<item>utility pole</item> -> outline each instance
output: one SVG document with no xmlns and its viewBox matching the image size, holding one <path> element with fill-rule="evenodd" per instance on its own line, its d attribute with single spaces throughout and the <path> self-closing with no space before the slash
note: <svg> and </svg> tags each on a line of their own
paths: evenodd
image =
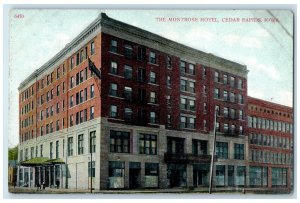
<svg viewBox="0 0 300 203">
<path fill-rule="evenodd" d="M 90 165 L 90 193 L 92 193 L 92 159 L 93 161 L 92 154 L 92 138 L 90 135 L 90 154 L 91 158 Z"/>
<path fill-rule="evenodd" d="M 213 193 L 212 192 L 213 179 L 214 163 L 215 152 L 216 138 L 216 122 L 217 112 L 218 110 L 216 106 L 214 109 L 214 131 L 213 146 L 211 161 L 210 170 L 210 179 L 209 190 L 209 194 Z"/>
<path fill-rule="evenodd" d="M 89 69 L 96 75 L 99 80 L 101 80 L 102 79 L 101 70 L 98 69 L 95 65 L 90 59 L 88 56 L 88 61 Z M 90 134 L 90 155 L 91 159 L 90 166 L 90 193 L 92 193 L 92 181 L 93 177 L 92 174 L 92 165 L 93 161 L 92 154 L 93 153 L 92 148 L 92 138 Z M 100 93 L 101 95 L 100 88 L 98 85 L 99 91 L 99 99 L 100 97 Z"/>
</svg>

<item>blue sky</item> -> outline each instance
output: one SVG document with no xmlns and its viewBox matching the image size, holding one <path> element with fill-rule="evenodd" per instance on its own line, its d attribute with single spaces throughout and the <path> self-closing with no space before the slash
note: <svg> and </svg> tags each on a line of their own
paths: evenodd
<svg viewBox="0 0 300 203">
<path fill-rule="evenodd" d="M 77 10 L 51 10 L 41 9 L 11 10 L 10 14 L 9 61 L 9 92 L 10 96 L 9 101 L 9 147 L 18 143 L 18 86 L 27 76 L 40 67 L 60 50 L 78 34 L 103 11 L 110 17 L 144 29 L 203 51 L 246 65 L 248 70 L 248 95 L 285 105 L 292 106 L 293 98 L 293 15 L 290 11 L 278 10 L 273 10 L 269 12 L 264 10 L 257 11 L 237 10 L 137 10 Z M 157 17 L 169 18 L 173 17 L 206 18 L 218 18 L 218 23 L 206 22 L 158 22 Z M 278 18 L 280 22 L 253 22 L 249 23 L 243 22 L 222 22 L 222 19 L 229 18 L 268 18 Z M 15 14 L 22 14 L 25 18 L 15 18 Z"/>
</svg>

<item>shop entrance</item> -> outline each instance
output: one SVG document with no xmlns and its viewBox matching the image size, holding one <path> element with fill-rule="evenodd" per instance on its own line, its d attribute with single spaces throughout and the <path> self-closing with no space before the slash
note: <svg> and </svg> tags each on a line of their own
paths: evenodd
<svg viewBox="0 0 300 203">
<path fill-rule="evenodd" d="M 140 170 L 141 172 L 140 162 L 130 162 L 129 165 L 129 188 L 132 189 L 139 188 L 140 186 Z"/>
</svg>

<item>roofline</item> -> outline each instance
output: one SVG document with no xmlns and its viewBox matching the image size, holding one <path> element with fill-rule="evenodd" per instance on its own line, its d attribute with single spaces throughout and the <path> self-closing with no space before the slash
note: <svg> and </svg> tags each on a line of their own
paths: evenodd
<svg viewBox="0 0 300 203">
<path fill-rule="evenodd" d="M 249 96 L 247 96 L 248 100 L 248 104 L 251 103 L 251 99 L 253 101 L 258 101 L 263 103 L 264 105 L 269 106 L 275 106 L 276 109 L 276 107 L 280 108 L 283 108 L 289 111 L 292 111 L 293 113 L 293 107 L 288 106 L 272 102 L 268 101 L 262 99 Z"/>
<path fill-rule="evenodd" d="M 60 51 L 49 60 L 43 65 L 32 73 L 26 79 L 21 82 L 18 88 L 19 91 L 32 80 L 40 75 L 44 71 L 51 67 L 59 60 L 68 53 L 72 51 L 76 46 L 95 31 L 97 26 L 112 28 L 111 22 L 114 26 L 125 27 L 133 30 L 139 34 L 145 35 L 152 40 L 157 41 L 165 46 L 176 48 L 179 48 L 192 54 L 199 55 L 203 57 L 207 61 L 213 61 L 217 63 L 223 63 L 229 66 L 235 67 L 237 69 L 241 72 L 245 74 L 249 72 L 246 66 L 230 60 L 208 53 L 204 52 L 188 46 L 171 40 L 154 33 L 148 31 L 132 25 L 110 18 L 104 13 L 100 13 L 98 17 L 92 22 L 81 32 L 69 43 Z"/>
</svg>

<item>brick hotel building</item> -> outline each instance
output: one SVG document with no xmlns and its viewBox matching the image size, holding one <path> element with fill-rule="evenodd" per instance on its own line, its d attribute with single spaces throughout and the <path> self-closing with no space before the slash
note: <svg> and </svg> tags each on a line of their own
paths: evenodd
<svg viewBox="0 0 300 203">
<path fill-rule="evenodd" d="M 20 125 L 19 150 L 18 185 L 33 187 L 38 183 L 44 182 L 47 187 L 53 187 L 59 183 L 59 188 L 77 188 L 87 189 L 91 187 L 96 189 L 129 188 L 157 188 L 190 187 L 208 188 L 210 163 L 213 143 L 214 117 L 214 109 L 217 108 L 216 129 L 216 152 L 217 158 L 214 169 L 214 187 L 232 189 L 249 183 L 248 172 L 248 137 L 244 135 L 247 124 L 247 70 L 245 66 L 186 46 L 141 29 L 110 18 L 103 13 L 95 20 L 61 51 L 21 83 L 19 87 L 19 119 Z M 88 68 L 88 57 L 101 72 L 101 79 L 97 78 Z"/>
<path fill-rule="evenodd" d="M 249 148 L 249 187 L 264 188 L 268 189 L 280 187 L 281 191 L 282 188 L 291 189 L 293 184 L 293 177 L 292 179 L 293 167 L 293 109 L 290 107 L 285 106 L 250 97 L 248 97 L 248 126 Z"/>
</svg>

